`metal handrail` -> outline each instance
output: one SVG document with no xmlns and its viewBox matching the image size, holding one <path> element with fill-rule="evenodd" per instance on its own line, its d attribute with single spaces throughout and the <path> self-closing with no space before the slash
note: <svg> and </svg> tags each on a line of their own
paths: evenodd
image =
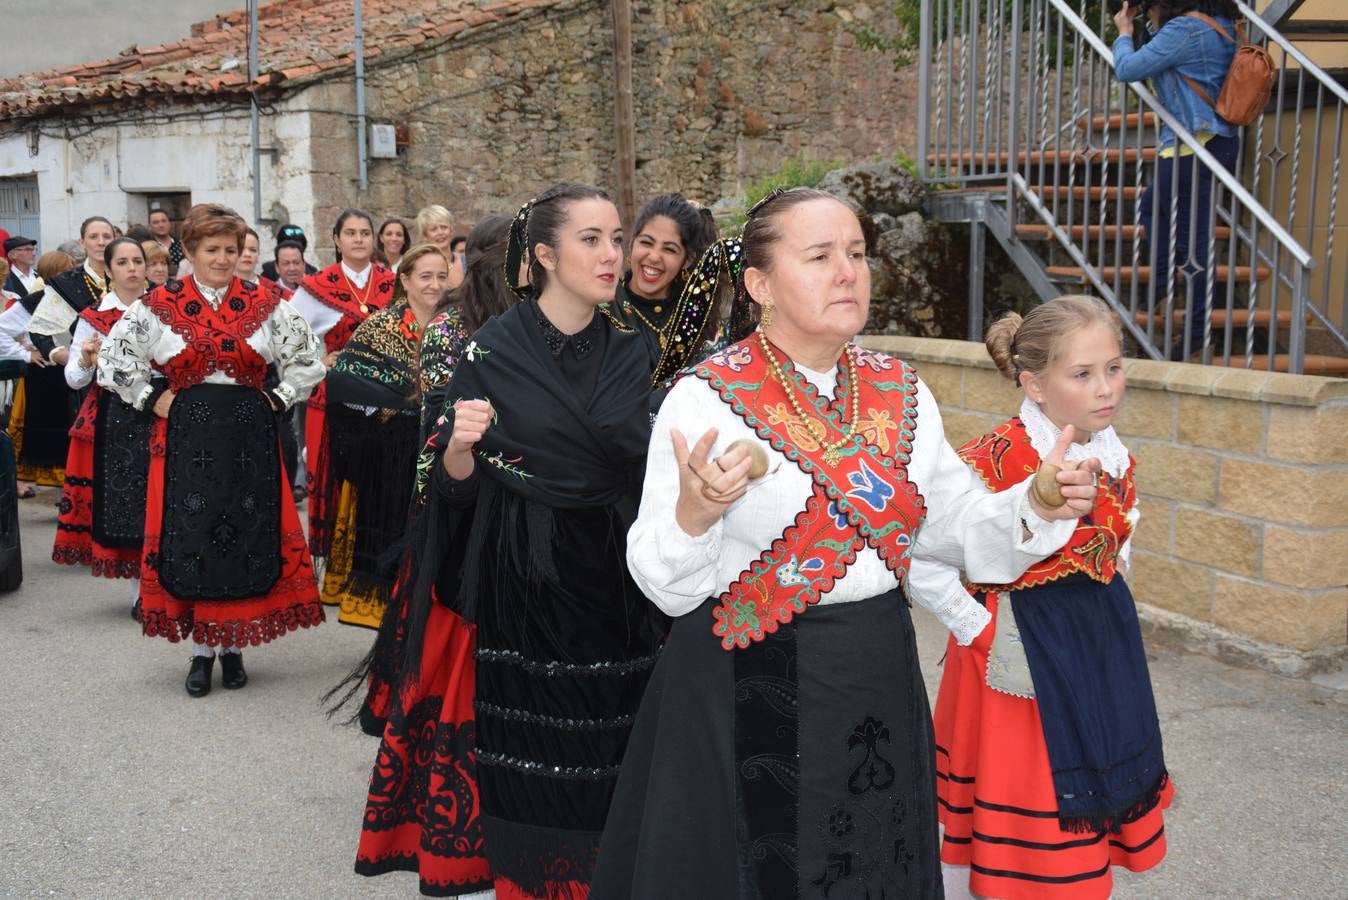
<svg viewBox="0 0 1348 900">
<path fill-rule="evenodd" d="M 1301 69 L 1282 68 L 1274 107 L 1247 129 L 1231 171 L 1222 161 L 1234 151 L 1230 142 L 1209 146 L 1185 128 L 1145 83 L 1122 84 L 1114 74 L 1112 50 L 1077 10 L 1086 0 L 927 0 L 920 11 L 919 172 L 929 182 L 1005 186 L 1005 211 L 992 217 L 986 204 L 972 221 L 986 221 L 1044 296 L 1052 278 L 1076 278 L 1110 303 L 1143 352 L 1154 357 L 1201 349 L 1203 361 L 1239 365 L 1242 315 L 1245 366 L 1264 353 L 1271 369 L 1285 329 L 1289 372 L 1303 370 L 1308 321 L 1315 321 L 1348 352 L 1348 288 L 1344 294 L 1342 322 L 1329 313 L 1342 154 L 1348 130 L 1348 93 L 1243 3 L 1237 5 L 1250 22 L 1247 39 L 1276 48 Z M 1153 166 L 1160 150 L 1144 139 L 1147 113 L 1175 134 L 1174 158 Z M 1018 241 L 1047 237 L 1039 266 Z M 981 282 L 980 260 L 971 260 L 971 294 Z M 1144 218 L 1141 200 L 1145 186 L 1151 197 L 1151 219 Z M 1312 271 L 1322 294 L 1320 305 L 1311 299 Z M 1168 172 L 1169 194 L 1150 182 Z M 1264 329 L 1270 334 L 1267 349 L 1255 349 Z M 1057 255 L 1071 262 L 1071 268 L 1054 269 Z M 1024 219 L 1047 226 L 1042 231 L 1021 226 Z M 1224 327 L 1214 327 L 1214 312 L 1224 312 Z"/>
<path fill-rule="evenodd" d="M 1158 98 L 1144 85 L 1137 83 L 1127 83 L 1127 88 L 1138 96 L 1175 134 L 1212 172 L 1213 176 L 1246 207 L 1294 256 L 1297 261 L 1308 266 L 1314 265 L 1312 257 L 1301 245 L 1226 168 L 1207 151 L 1204 144 L 1191 134 L 1175 116 L 1161 104 Z M 1063 0 L 1043 0 L 1059 11 L 1076 30 L 1081 37 L 1103 56 L 1112 57 L 1112 51 Z"/>
</svg>

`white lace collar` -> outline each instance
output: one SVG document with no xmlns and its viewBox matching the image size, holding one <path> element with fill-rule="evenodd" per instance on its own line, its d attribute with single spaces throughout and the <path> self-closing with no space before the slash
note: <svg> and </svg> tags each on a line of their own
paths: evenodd
<svg viewBox="0 0 1348 900">
<path fill-rule="evenodd" d="M 1112 426 L 1094 434 L 1086 444 L 1071 443 L 1064 457 L 1069 461 L 1082 461 L 1093 457 L 1099 459 L 1104 471 L 1114 478 L 1121 478 L 1126 473 L 1129 462 L 1128 453 Z M 1027 396 L 1022 403 L 1020 415 L 1033 448 L 1042 457 L 1048 456 L 1062 431 L 1044 414 L 1040 407 Z"/>
<path fill-rule="evenodd" d="M 192 276 L 196 288 L 205 300 L 206 299 L 213 309 L 218 309 L 228 289 L 229 285 L 223 287 L 217 288 L 210 287 L 202 283 L 195 273 Z"/>
</svg>

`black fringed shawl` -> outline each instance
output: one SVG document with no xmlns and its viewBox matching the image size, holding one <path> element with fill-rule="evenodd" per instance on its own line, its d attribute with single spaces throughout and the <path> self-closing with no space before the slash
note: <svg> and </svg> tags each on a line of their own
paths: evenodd
<svg viewBox="0 0 1348 900">
<path fill-rule="evenodd" d="M 414 672 L 419 668 L 421 636 L 431 602 L 438 600 L 473 622 L 479 602 L 497 600 L 503 581 L 518 574 L 530 585 L 557 585 L 559 556 L 575 547 L 558 548 L 558 521 L 570 511 L 605 511 L 611 527 L 593 537 L 593 552 L 622 558 L 626 529 L 634 518 L 649 436 L 650 357 L 641 339 L 610 324 L 594 394 L 583 407 L 551 352 L 535 318 L 537 304 L 526 301 L 488 322 L 465 348 L 448 389 L 445 414 L 436 421 L 418 462 L 412 521 L 397 591 L 371 657 L 376 679 L 394 685 L 399 671 Z M 475 498 L 462 509 L 435 496 L 432 482 L 453 429 L 453 404 L 470 399 L 486 399 L 495 407 L 496 419 L 476 448 Z M 566 659 L 575 648 L 547 646 L 545 658 Z M 538 638 L 554 645 L 556 635 L 540 634 Z"/>
<path fill-rule="evenodd" d="M 421 329 L 406 300 L 370 315 L 355 331 L 326 378 L 330 456 L 334 479 L 350 483 L 356 489 L 355 548 L 350 580 L 345 590 L 362 593 L 374 588 L 389 589 L 393 581 L 413 483 L 415 461 L 419 444 L 420 377 L 418 360 Z"/>
</svg>

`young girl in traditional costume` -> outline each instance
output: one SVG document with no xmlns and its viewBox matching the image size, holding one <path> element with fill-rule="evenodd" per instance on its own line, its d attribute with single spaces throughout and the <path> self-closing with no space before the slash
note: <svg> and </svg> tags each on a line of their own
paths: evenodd
<svg viewBox="0 0 1348 900">
<path fill-rule="evenodd" d="M 209 694 L 216 646 L 222 648 L 222 686 L 236 690 L 247 683 L 241 651 L 324 621 L 311 561 L 280 456 L 276 413 L 303 399 L 324 375 L 317 342 L 302 318 L 286 302 L 233 275 L 246 227 L 236 213 L 217 204 L 195 205 L 183 222 L 182 239 L 193 274 L 184 280 L 172 279 L 132 305 L 107 335 L 98 358 L 98 384 L 135 408 L 159 416 L 152 433 L 141 565 L 142 628 L 146 636 L 193 641 L 193 655 L 185 686 L 193 698 Z M 264 390 L 268 364 L 277 366 L 278 385 Z M 151 379 L 157 369 L 167 381 Z"/>
<path fill-rule="evenodd" d="M 307 322 L 324 349 L 323 363 L 331 368 L 341 350 L 360 324 L 373 312 L 390 304 L 396 278 L 387 267 L 371 261 L 375 249 L 372 217 L 362 210 L 346 209 L 339 216 L 332 230 L 338 262 L 317 273 L 305 277 L 290 299 L 291 305 Z M 338 523 L 350 524 L 352 509 L 338 509 L 338 485 L 327 469 L 329 435 L 326 422 L 326 386 L 321 383 L 307 402 L 305 416 L 305 463 L 309 479 L 309 545 L 314 558 L 326 558 Z"/>
<path fill-rule="evenodd" d="M 964 567 L 981 579 L 1010 580 L 1062 545 L 1094 498 L 1090 464 L 1062 463 L 1063 444 L 1050 459 L 1063 467 L 1054 480 L 1068 502 L 1051 509 L 1029 493 L 1030 470 L 1013 490 L 994 496 L 981 491 L 944 439 L 940 414 L 929 391 L 905 363 L 850 343 L 866 322 L 870 284 L 861 225 L 849 207 L 817 190 L 776 192 L 751 211 L 742 239 L 742 283 L 763 311 L 759 333 L 709 357 L 672 388 L 654 425 L 640 511 L 626 544 L 631 573 L 648 597 L 676 619 L 638 715 L 603 839 L 592 893 L 597 898 L 938 897 L 940 892 L 931 726 L 904 587 L 919 575 L 916 560 L 936 559 Z"/>
<path fill-rule="evenodd" d="M 449 263 L 440 248 L 424 243 L 413 248 L 404 256 L 392 305 L 371 314 L 354 332 L 327 375 L 327 415 L 330 441 L 328 462 L 332 478 L 339 486 L 339 509 L 351 510 L 334 535 L 323 587 L 323 602 L 338 606 L 340 623 L 378 629 L 387 604 L 407 516 L 419 440 L 423 390 L 419 368 L 420 346 L 427 325 L 441 308 L 448 280 Z M 384 565 L 380 560 L 392 550 L 396 557 Z"/>
<path fill-rule="evenodd" d="M 95 576 L 132 579 L 132 605 L 139 599 L 140 564 L 153 415 L 133 409 L 114 393 L 94 385 L 88 392 L 72 430 L 52 559 L 59 564 L 88 566 Z M 94 382 L 100 348 L 110 331 L 146 289 L 144 253 L 138 241 L 125 237 L 115 239 L 105 247 L 105 265 L 112 287 L 97 307 L 82 310 L 74 333 L 73 350 L 64 368 L 65 380 L 74 391 L 84 389 Z"/>
<path fill-rule="evenodd" d="M 967 574 L 994 621 L 970 646 L 949 645 L 935 713 L 939 807 L 949 894 L 1002 898 L 1106 898 L 1112 893 L 1112 865 L 1139 872 L 1159 864 L 1166 850 L 1162 812 L 1174 795 L 1163 760 L 1161 735 L 1133 598 L 1124 580 L 1130 539 L 1138 517 L 1132 460 L 1111 426 L 1125 391 L 1119 328 L 1101 300 L 1069 295 L 1034 308 L 1024 319 L 1012 313 L 991 327 L 985 343 L 999 370 L 1025 393 L 1019 415 L 960 449 L 960 456 L 992 493 L 1004 492 L 1037 468 L 1066 430 L 1076 433 L 1066 459 L 1099 458 L 1103 469 L 1094 505 L 1063 548 L 1011 580 Z"/>
</svg>

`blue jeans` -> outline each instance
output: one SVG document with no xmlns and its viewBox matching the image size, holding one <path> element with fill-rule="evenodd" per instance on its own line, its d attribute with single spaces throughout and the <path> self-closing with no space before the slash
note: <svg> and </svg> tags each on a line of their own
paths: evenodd
<svg viewBox="0 0 1348 900">
<path fill-rule="evenodd" d="M 1195 180 L 1195 163 L 1192 157 L 1158 159 L 1154 180 L 1144 191 L 1141 201 L 1140 223 L 1149 239 L 1152 274 L 1150 291 L 1153 311 L 1161 311 L 1168 291 L 1170 256 L 1170 201 L 1173 191 L 1176 198 L 1177 214 L 1174 238 L 1174 257 L 1176 265 L 1186 277 L 1190 313 L 1189 333 L 1177 335 L 1175 343 L 1170 349 L 1170 358 L 1182 360 L 1201 349 L 1207 309 L 1208 254 L 1213 215 L 1212 194 L 1213 174 L 1205 166 L 1198 165 Z M 1239 136 L 1214 136 L 1206 145 L 1207 151 L 1234 174 L 1240 143 Z M 1190 211 L 1196 195 L 1197 211 Z M 1153 223 L 1153 208 L 1158 219 Z"/>
</svg>

